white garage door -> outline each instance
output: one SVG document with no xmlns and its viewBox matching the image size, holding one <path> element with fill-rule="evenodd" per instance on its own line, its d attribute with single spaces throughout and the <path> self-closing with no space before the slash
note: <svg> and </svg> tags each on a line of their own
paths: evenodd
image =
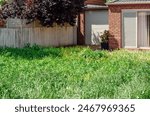
<svg viewBox="0 0 150 116">
<path fill-rule="evenodd" d="M 97 11 L 86 11 L 85 14 L 85 39 L 86 37 L 85 41 L 86 45 L 99 45 L 100 43 L 100 37 L 101 33 L 105 30 L 108 30 L 108 11 L 106 10 L 99 10 Z"/>
</svg>

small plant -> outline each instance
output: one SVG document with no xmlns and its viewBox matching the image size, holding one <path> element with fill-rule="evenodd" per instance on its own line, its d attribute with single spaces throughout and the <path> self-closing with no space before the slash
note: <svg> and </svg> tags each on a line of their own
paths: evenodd
<svg viewBox="0 0 150 116">
<path fill-rule="evenodd" d="M 109 42 L 108 44 L 109 38 L 109 31 L 107 30 L 106 29 L 100 37 L 101 39 L 101 48 L 105 50 L 108 50 L 109 48 Z"/>
<path fill-rule="evenodd" d="M 107 30 L 106 29 L 100 37 L 101 39 L 101 43 L 108 43 L 109 37 L 109 31 Z"/>
<path fill-rule="evenodd" d="M 24 46 L 24 48 L 30 48 L 31 46 L 31 44 L 30 43 L 26 43 Z"/>
</svg>

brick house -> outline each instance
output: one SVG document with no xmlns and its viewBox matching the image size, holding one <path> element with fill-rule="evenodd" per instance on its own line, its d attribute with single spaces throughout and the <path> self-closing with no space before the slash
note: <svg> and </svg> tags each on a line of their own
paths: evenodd
<svg viewBox="0 0 150 116">
<path fill-rule="evenodd" d="M 79 15 L 78 20 L 79 18 L 78 23 L 78 44 L 81 45 L 100 45 L 100 35 L 104 30 L 108 30 L 108 8 L 105 4 L 105 1 L 107 0 L 87 0 L 85 3 L 85 7 L 83 12 Z"/>
<path fill-rule="evenodd" d="M 143 48 L 149 48 L 150 46 L 150 0 L 115 0 L 114 2 L 108 3 L 107 3 L 109 10 L 109 27 L 110 35 L 109 42 L 110 48 L 114 49 L 115 48 Z"/>
<path fill-rule="evenodd" d="M 112 2 L 106 3 L 106 6 L 105 4 L 105 0 L 87 0 L 85 3 L 85 7 L 83 12 L 78 16 L 78 37 L 77 44 L 80 45 L 100 45 L 100 37 L 99 37 L 101 33 L 102 32 L 109 29 L 110 35 L 109 39 L 109 43 L 110 49 L 123 48 L 150 48 L 150 0 L 115 0 Z M 31 3 L 32 0 L 26 0 L 30 3 Z"/>
</svg>

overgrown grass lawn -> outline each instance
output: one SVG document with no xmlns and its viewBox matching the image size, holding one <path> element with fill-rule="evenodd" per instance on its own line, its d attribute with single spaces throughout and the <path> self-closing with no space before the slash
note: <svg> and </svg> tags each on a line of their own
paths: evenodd
<svg viewBox="0 0 150 116">
<path fill-rule="evenodd" d="M 150 51 L 134 51 L 122 50 L 110 52 L 106 51 L 92 51 L 91 49 L 83 47 L 57 48 L 42 48 L 35 46 L 31 48 L 16 49 L 8 48 L 0 48 L 0 98 L 59 98 L 95 98 L 97 99 L 102 98 L 150 98 Z"/>
</svg>

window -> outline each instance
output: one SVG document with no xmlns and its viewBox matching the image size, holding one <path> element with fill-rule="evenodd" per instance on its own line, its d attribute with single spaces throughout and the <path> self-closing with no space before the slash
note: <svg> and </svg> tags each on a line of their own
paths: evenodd
<svg viewBox="0 0 150 116">
<path fill-rule="evenodd" d="M 126 48 L 137 48 L 137 17 L 136 13 L 137 15 L 136 11 L 124 11 L 123 14 L 123 47 Z"/>
<path fill-rule="evenodd" d="M 138 46 L 141 47 L 150 47 L 150 12 L 146 11 L 140 11 L 142 12 L 138 12 Z"/>
<path fill-rule="evenodd" d="M 142 10 L 141 11 L 135 10 L 124 10 L 122 14 L 123 18 L 123 28 L 122 35 L 123 47 L 126 48 L 146 48 L 150 47 L 150 11 Z"/>
</svg>

